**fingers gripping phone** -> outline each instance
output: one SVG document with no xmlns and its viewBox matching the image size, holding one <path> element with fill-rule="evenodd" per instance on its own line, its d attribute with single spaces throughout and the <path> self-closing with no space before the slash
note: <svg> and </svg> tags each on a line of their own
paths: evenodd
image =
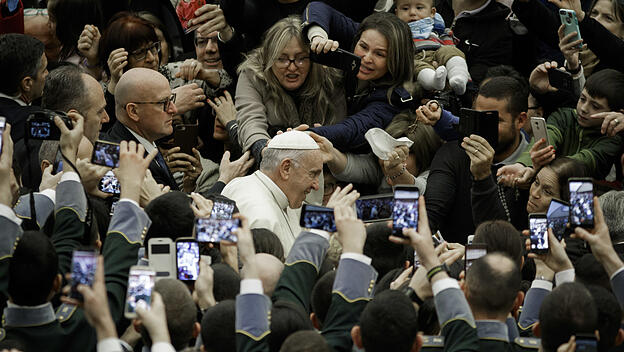
<svg viewBox="0 0 624 352">
<path fill-rule="evenodd" d="M 538 253 L 547 253 L 549 249 L 548 227 L 547 218 L 546 214 L 538 213 L 530 214 L 529 215 L 530 243 L 531 252 Z"/>
<path fill-rule="evenodd" d="M 119 166 L 119 162 L 120 144 L 114 143 L 98 140 L 95 143 L 92 155 L 91 162 L 93 164 L 105 166 L 115 168 Z"/>
<path fill-rule="evenodd" d="M 127 319 L 133 319 L 137 317 L 136 308 L 138 304 L 144 305 L 146 309 L 149 309 L 151 302 L 151 297 L 155 279 L 155 272 L 151 267 L 145 266 L 133 266 L 130 268 L 124 315 Z"/>
<path fill-rule="evenodd" d="M 317 54 L 313 52 L 310 53 L 310 61 L 330 67 L 339 69 L 345 71 L 347 74 L 356 75 L 359 70 L 361 62 L 361 58 L 350 52 L 339 48 L 334 51 L 330 51 L 326 53 Z"/>
<path fill-rule="evenodd" d="M 486 255 L 487 253 L 487 244 L 478 244 L 470 244 L 466 245 L 465 250 L 464 266 L 464 270 L 467 272 L 470 267 L 474 261 Z"/>
<path fill-rule="evenodd" d="M 498 126 L 499 120 L 498 111 L 493 110 L 483 111 L 474 110 L 472 109 L 462 108 L 460 113 L 461 117 L 459 121 L 458 132 L 463 137 L 468 137 L 472 134 L 478 135 L 485 139 L 489 143 L 491 147 L 495 149 L 498 144 Z"/>
<path fill-rule="evenodd" d="M 199 259 L 200 261 L 199 243 L 194 238 L 178 238 L 176 241 L 176 265 L 177 279 L 183 281 L 196 281 L 199 275 Z"/>
<path fill-rule="evenodd" d="M 574 81 L 572 76 L 569 72 L 565 71 L 555 68 L 550 68 L 547 72 L 550 85 L 553 87 L 563 91 L 572 92 L 574 91 Z"/>
<path fill-rule="evenodd" d="M 313 229 L 318 229 L 330 232 L 335 232 L 336 228 L 334 216 L 334 209 L 325 207 L 304 204 L 301 212 L 300 219 L 300 226 L 304 228 Z"/>
<path fill-rule="evenodd" d="M 555 198 L 553 198 L 549 206 L 547 213 L 548 226 L 552 229 L 554 234 L 560 242 L 568 231 L 567 224 L 568 226 L 570 215 L 570 204 Z"/>
<path fill-rule="evenodd" d="M 549 140 L 547 127 L 545 119 L 541 117 L 531 117 L 531 125 L 532 131 L 535 141 L 542 139 L 546 141 L 547 146 L 551 145 Z"/>
<path fill-rule="evenodd" d="M 580 30 L 578 25 L 578 21 L 575 10 L 565 9 L 560 9 L 559 12 L 561 22 L 564 26 L 564 36 L 566 36 L 573 32 L 577 33 L 576 37 L 571 41 L 581 40 Z M 582 42 L 578 47 L 581 48 L 582 46 Z"/>
<path fill-rule="evenodd" d="M 570 178 L 568 182 L 570 197 L 570 225 L 574 227 L 580 226 L 578 227 L 592 228 L 594 225 L 594 214 L 593 191 L 593 183 L 591 178 Z"/>
<path fill-rule="evenodd" d="M 77 290 L 78 285 L 81 284 L 89 286 L 92 286 L 95 278 L 95 273 L 97 265 L 97 252 L 94 250 L 73 250 L 72 260 L 71 293 L 71 297 L 82 300 L 82 295 Z"/>
<path fill-rule="evenodd" d="M 221 220 L 205 218 L 198 218 L 196 221 L 196 237 L 198 242 L 204 242 L 217 243 L 223 241 L 237 242 L 237 236 L 232 232 L 241 226 L 240 219 L 221 219 Z"/>
<path fill-rule="evenodd" d="M 173 254 L 175 250 L 173 241 L 169 238 L 163 237 L 165 238 L 150 238 L 148 242 L 148 251 L 149 263 L 156 273 L 156 280 L 164 278 L 172 278 L 176 267 Z"/>
<path fill-rule="evenodd" d="M 403 236 L 402 229 L 405 228 L 412 228 L 417 230 L 418 226 L 418 199 L 420 194 L 418 189 L 416 186 L 404 185 L 399 185 L 394 188 L 393 219 L 393 233 L 398 236 Z"/>
<path fill-rule="evenodd" d="M 356 202 L 357 217 L 366 223 L 371 222 L 383 221 L 391 219 L 392 215 L 394 196 L 391 194 L 385 194 L 360 197 Z"/>
</svg>

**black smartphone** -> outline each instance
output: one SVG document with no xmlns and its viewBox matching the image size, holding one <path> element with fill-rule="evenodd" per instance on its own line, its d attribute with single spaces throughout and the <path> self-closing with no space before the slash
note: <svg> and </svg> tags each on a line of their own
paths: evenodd
<svg viewBox="0 0 624 352">
<path fill-rule="evenodd" d="M 356 202 L 356 210 L 358 218 L 366 223 L 371 222 L 375 222 L 389 220 L 392 218 L 392 214 L 394 197 L 392 193 L 387 194 L 383 194 L 360 197 Z"/>
<path fill-rule="evenodd" d="M 461 108 L 458 130 L 459 134 L 463 137 L 468 137 L 472 134 L 478 135 L 485 139 L 489 143 L 492 148 L 496 148 L 498 144 L 498 126 L 499 120 L 498 111 L 493 110 L 481 111 L 465 108 Z"/>
<path fill-rule="evenodd" d="M 180 147 L 180 152 L 193 156 L 194 156 L 192 149 L 197 146 L 198 128 L 198 124 L 181 124 L 175 126 L 174 131 L 174 145 Z"/>
<path fill-rule="evenodd" d="M 568 232 L 568 226 L 570 215 L 570 204 L 559 199 L 553 198 L 549 206 L 547 213 L 548 226 L 552 229 L 554 234 L 560 242 Z"/>
<path fill-rule="evenodd" d="M 593 334 L 587 333 L 589 334 L 579 334 L 581 333 L 575 335 L 576 350 L 574 351 L 581 352 L 596 352 L 598 349 L 598 342 L 596 336 Z"/>
<path fill-rule="evenodd" d="M 100 181 L 98 185 L 98 189 L 104 193 L 115 194 L 120 194 L 120 184 L 113 172 L 109 170 Z"/>
<path fill-rule="evenodd" d="M 403 228 L 413 228 L 417 231 L 418 225 L 418 219 L 419 215 L 418 208 L 418 200 L 420 193 L 418 187 L 411 185 L 397 185 L 394 189 L 394 196 L 392 217 L 393 221 L 393 233 L 398 236 L 403 236 L 402 231 Z"/>
<path fill-rule="evenodd" d="M 61 132 L 54 122 L 54 116 L 59 116 L 64 122 L 66 126 L 70 129 L 72 128 L 72 123 L 70 118 L 64 113 L 44 109 L 44 110 L 30 114 L 26 121 L 26 127 L 28 138 L 42 140 L 60 140 Z"/>
<path fill-rule="evenodd" d="M 548 223 L 546 214 L 540 213 L 529 214 L 529 226 L 530 234 L 531 252 L 538 253 L 547 253 L 549 249 L 548 227 Z"/>
<path fill-rule="evenodd" d="M 339 48 L 334 51 L 318 54 L 311 52 L 310 55 L 310 61 L 330 67 L 339 69 L 344 71 L 348 74 L 357 75 L 361 62 L 361 58 L 350 52 Z"/>
<path fill-rule="evenodd" d="M 72 260 L 71 292 L 71 297 L 82 300 L 82 295 L 77 290 L 77 286 L 81 284 L 89 286 L 93 285 L 95 278 L 95 273 L 97 265 L 97 252 L 94 250 L 73 250 Z"/>
<path fill-rule="evenodd" d="M 487 253 L 487 244 L 479 244 L 475 243 L 473 244 L 467 244 L 465 247 L 464 268 L 466 275 L 468 270 L 474 261 L 486 255 Z"/>
<path fill-rule="evenodd" d="M 225 220 L 233 218 L 232 217 L 235 205 L 234 201 L 230 202 L 220 200 L 213 200 L 213 207 L 210 216 L 211 219 Z"/>
<path fill-rule="evenodd" d="M 561 70 L 554 68 L 547 70 L 549 82 L 552 87 L 569 92 L 573 92 L 574 87 L 573 86 L 573 80 L 572 76 L 569 72 Z"/>
<path fill-rule="evenodd" d="M 53 166 L 52 174 L 55 175 L 62 171 L 63 171 L 63 160 L 62 155 L 60 149 L 59 149 L 56 154 L 55 160 Z"/>
<path fill-rule="evenodd" d="M 300 220 L 300 226 L 304 228 L 313 229 L 318 229 L 330 232 L 335 232 L 336 228 L 334 216 L 334 209 L 320 206 L 316 206 L 307 204 L 304 204 L 301 211 Z"/>
<path fill-rule="evenodd" d="M 91 162 L 93 164 L 105 166 L 115 168 L 119 166 L 119 162 L 120 144 L 99 140 L 95 142 L 95 143 L 92 155 Z"/>
<path fill-rule="evenodd" d="M 591 178 L 570 178 L 568 181 L 570 197 L 570 225 L 574 227 L 580 226 L 578 227 L 592 228 L 594 225 L 594 214 L 593 191 L 593 183 Z"/>
<path fill-rule="evenodd" d="M 217 243 L 223 241 L 237 242 L 237 236 L 233 232 L 234 230 L 239 228 L 241 224 L 239 219 L 220 219 L 198 218 L 196 221 L 196 237 L 198 242 L 206 242 Z"/>
<path fill-rule="evenodd" d="M 199 275 L 199 266 L 200 254 L 198 241 L 192 238 L 178 238 L 175 243 L 176 247 L 176 265 L 177 279 L 184 281 L 196 281 Z"/>
<path fill-rule="evenodd" d="M 152 291 L 155 281 L 155 272 L 151 267 L 145 266 L 132 266 L 130 269 L 129 274 L 126 298 L 126 302 L 124 312 L 124 316 L 129 319 L 133 319 L 137 317 L 136 310 L 136 306 L 142 301 L 146 309 L 150 309 Z"/>
</svg>

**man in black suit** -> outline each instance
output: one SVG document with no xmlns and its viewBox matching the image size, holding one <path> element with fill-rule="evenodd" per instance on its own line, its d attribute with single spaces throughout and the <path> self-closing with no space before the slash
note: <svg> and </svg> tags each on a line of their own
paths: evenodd
<svg viewBox="0 0 624 352">
<path fill-rule="evenodd" d="M 115 123 L 103 138 L 112 142 L 135 141 L 143 145 L 148 154 L 157 147 L 154 141 L 173 134 L 172 117 L 177 111 L 175 104 L 175 95 L 172 95 L 168 80 L 162 75 L 154 70 L 142 68 L 134 68 L 123 74 L 116 87 L 115 96 L 117 121 Z M 179 189 L 160 151 L 151 163 L 149 168 L 152 175 L 157 182 L 166 186 L 170 186 L 173 191 Z"/>
<path fill-rule="evenodd" d="M 48 73 L 47 68 L 47 59 L 44 52 L 44 45 L 41 41 L 26 35 L 13 33 L 0 35 L 0 116 L 4 116 L 11 125 L 11 137 L 15 143 L 24 137 L 25 127 L 25 122 L 29 114 L 40 109 L 37 107 L 31 107 L 29 103 L 42 96 L 45 79 Z"/>
</svg>

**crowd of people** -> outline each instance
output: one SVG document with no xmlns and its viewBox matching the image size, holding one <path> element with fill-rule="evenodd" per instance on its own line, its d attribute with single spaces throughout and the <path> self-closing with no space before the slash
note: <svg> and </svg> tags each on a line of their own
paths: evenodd
<svg viewBox="0 0 624 352">
<path fill-rule="evenodd" d="M 0 310 L 0 351 L 284 351 L 619 351 L 624 349 L 624 62 L 624 3 L 618 0 L 127 0 L 0 0 Z"/>
</svg>

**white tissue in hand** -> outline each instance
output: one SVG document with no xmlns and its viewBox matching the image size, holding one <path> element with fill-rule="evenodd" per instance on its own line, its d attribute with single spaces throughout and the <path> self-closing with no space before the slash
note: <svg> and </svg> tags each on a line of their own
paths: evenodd
<svg viewBox="0 0 624 352">
<path fill-rule="evenodd" d="M 406 145 L 409 149 L 414 143 L 407 137 L 402 137 L 398 139 L 394 138 L 382 129 L 378 128 L 372 128 L 365 133 L 365 138 L 371 146 L 373 153 L 380 159 L 384 160 L 388 160 L 388 154 L 392 152 L 396 146 Z"/>
</svg>

